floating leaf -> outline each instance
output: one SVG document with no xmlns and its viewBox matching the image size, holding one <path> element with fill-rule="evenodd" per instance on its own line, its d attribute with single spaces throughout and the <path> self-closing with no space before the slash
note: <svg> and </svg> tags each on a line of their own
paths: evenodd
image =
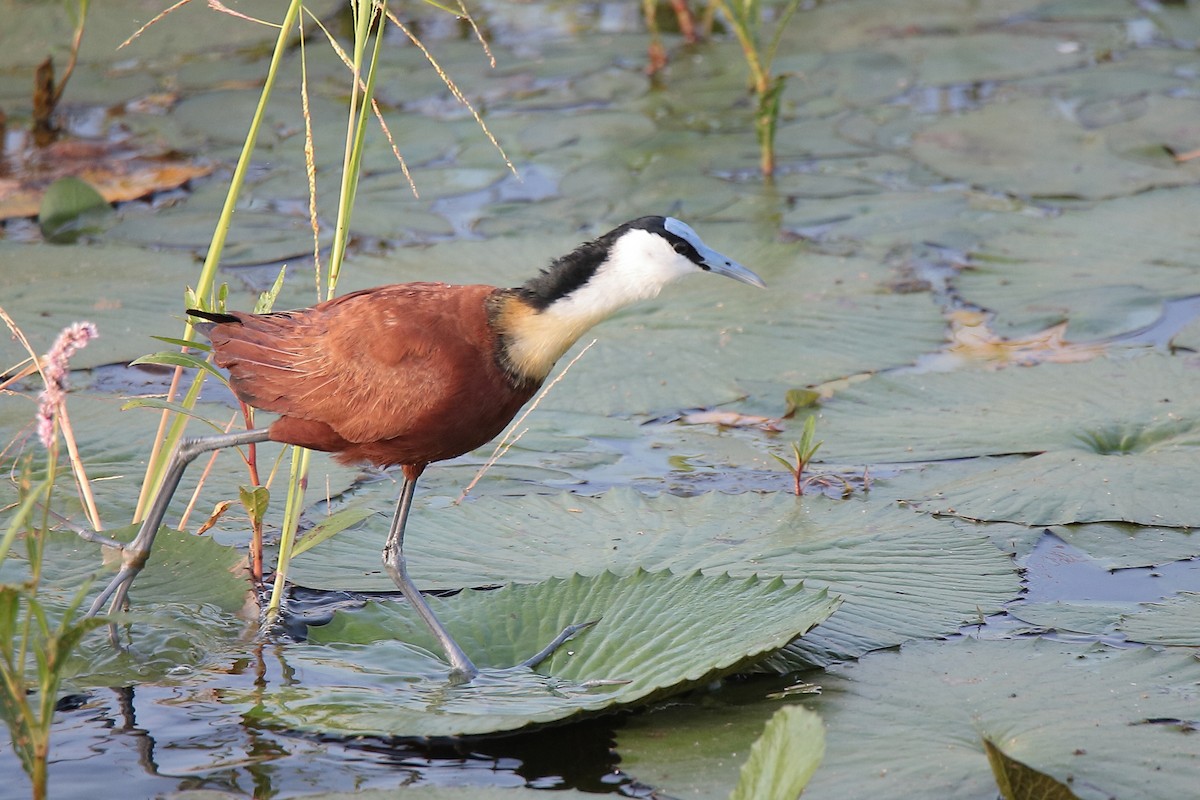
<svg viewBox="0 0 1200 800">
<path fill-rule="evenodd" d="M 1121 618 L 1118 628 L 1131 640 L 1151 644 L 1190 647 L 1200 647 L 1200 593 L 1182 592 L 1177 596 L 1160 603 L 1147 604 L 1140 612 L 1127 614 Z"/>
<path fill-rule="evenodd" d="M 72 368 L 81 369 L 130 360 L 152 348 L 151 336 L 180 331 L 182 324 L 181 286 L 194 277 L 195 261 L 186 253 L 130 247 L 108 243 L 73 245 L 23 244 L 0 238 L 0 263 L 21 264 L 21 269 L 0 269 L 0 297 L 4 297 L 4 307 L 40 352 L 49 347 L 60 330 L 76 320 L 89 320 L 98 326 L 101 336 L 72 359 Z M 247 307 L 253 302 L 249 292 L 241 291 L 236 300 L 239 307 Z M 9 348 L 7 333 L 1 346 Z"/>
<path fill-rule="evenodd" d="M 1079 800 L 1066 785 L 1006 755 L 992 740 L 985 737 L 982 742 L 1002 796 L 1006 800 Z"/>
<path fill-rule="evenodd" d="M 992 469 L 924 490 L 908 499 L 921 500 L 922 510 L 985 520 L 1008 520 L 1030 525 L 1107 521 L 1125 521 L 1158 526 L 1200 525 L 1200 496 L 1190 490 L 1188 466 L 1200 451 L 1200 369 L 1184 358 L 1149 355 L 1140 358 L 979 372 L 878 376 L 848 388 L 822 407 L 825 459 L 869 464 L 949 459 L 1010 454 L 1041 454 L 1031 459 L 999 462 Z"/>
<path fill-rule="evenodd" d="M 46 189 L 41 201 L 38 216 L 38 220 L 44 236 L 50 240 L 55 240 L 71 232 L 78 234 L 82 218 L 100 212 L 106 212 L 110 210 L 108 203 L 92 186 L 85 181 L 73 176 L 59 178 Z"/>
<path fill-rule="evenodd" d="M 242 647 L 239 638 L 245 633 L 246 621 L 237 617 L 248 601 L 250 586 L 244 574 L 244 557 L 234 549 L 217 544 L 210 539 L 165 529 L 160 531 L 147 566 L 131 590 L 131 610 L 121 617 L 134 626 L 130 652 L 115 650 L 104 636 L 94 635 L 84 640 L 67 670 L 73 684 L 79 686 L 107 686 L 149 679 L 160 680 Z M 93 597 L 116 572 L 120 558 L 70 532 L 50 531 L 44 534 L 45 547 L 38 600 L 56 616 L 69 606 L 79 586 L 90 583 Z M 20 553 L 12 552 L 0 566 L 0 583 L 17 583 L 26 579 L 29 565 Z M 105 532 L 125 541 L 136 532 L 136 525 Z"/>
<path fill-rule="evenodd" d="M 698 497 L 648 496 L 616 489 L 597 499 L 565 494 L 517 499 L 487 496 L 456 506 L 420 497 L 409 522 L 406 549 L 409 568 L 417 583 L 429 589 L 494 585 L 500 581 L 535 582 L 576 573 L 595 575 L 607 570 L 626 575 L 640 568 L 718 574 L 780 576 L 841 595 L 847 601 L 836 616 L 790 648 L 787 666 L 855 656 L 874 648 L 895 645 L 912 637 L 944 634 L 1016 596 L 1020 590 L 1012 561 L 983 537 L 962 532 L 953 522 L 915 513 L 884 500 L 875 506 L 811 497 L 706 494 Z M 326 589 L 393 590 L 377 559 L 387 531 L 382 523 L 363 530 L 349 530 L 300 557 L 292 564 L 292 579 L 301 585 Z M 394 501 L 390 493 L 372 501 L 363 490 L 357 498 L 385 512 Z"/>
<path fill-rule="evenodd" d="M 1192 224 L 1191 210 L 1200 200 L 1200 187 L 1190 186 L 1177 189 L 1152 191 L 1066 212 L 1054 218 L 1023 222 L 1011 232 L 985 237 L 983 246 L 977 246 L 972 265 L 954 280 L 965 299 L 995 312 L 994 330 L 1005 335 L 1027 336 L 1065 322 L 1067 336 L 1078 341 L 1128 333 L 1153 324 L 1164 311 L 1164 300 L 1200 294 L 1200 268 L 1193 256 L 1200 246 L 1200 234 Z M 1125 233 L 1132 225 L 1142 234 L 1134 242 Z"/>
<path fill-rule="evenodd" d="M 805 798 L 992 797 L 996 789 L 980 739 L 1002 743 L 1006 756 L 1069 786 L 1078 798 L 1137 800 L 1188 796 L 1199 761 L 1193 737 L 1172 721 L 1200 719 L 1200 697 L 1195 690 L 1200 664 L 1188 654 L 1039 640 L 925 642 L 906 645 L 898 651 L 871 655 L 820 680 L 824 692 L 805 705 L 820 712 L 827 728 L 825 760 L 806 790 Z"/>
<path fill-rule="evenodd" d="M 1163 132 L 1179 125 L 1194 124 L 1195 103 L 1192 99 L 1148 97 L 1145 111 L 1133 120 L 1121 120 L 1097 129 L 1088 129 L 1051 98 L 1020 97 L 1009 102 L 996 102 L 967 113 L 943 116 L 913 137 L 912 153 L 939 173 L 971 183 L 1025 196 L 1065 196 L 1097 199 L 1135 193 L 1156 187 L 1194 183 L 1200 175 L 1200 164 L 1182 168 L 1171 161 L 1164 148 Z M 1156 145 L 1158 158 L 1149 154 Z"/>
<path fill-rule="evenodd" d="M 661 694 L 699 685 L 761 658 L 826 619 L 840 604 L 834 596 L 780 581 L 638 571 L 621 578 L 608 572 L 589 579 L 582 576 L 430 600 L 441 620 L 484 672 L 465 686 L 447 684 L 448 666 L 430 653 L 441 651 L 416 613 L 408 605 L 372 604 L 359 611 L 338 613 L 329 626 L 310 629 L 310 643 L 289 648 L 288 659 L 293 668 L 322 675 L 321 682 L 281 686 L 257 697 L 253 715 L 272 724 L 346 735 L 450 736 L 508 731 L 643 702 Z M 538 671 L 505 668 L 537 652 L 565 626 L 592 620 L 598 621 L 565 645 Z M 388 692 L 389 702 L 378 703 L 380 690 Z"/>
<path fill-rule="evenodd" d="M 825 748 L 824 731 L 819 716 L 801 706 L 789 706 L 780 709 L 768 722 L 762 736 L 753 744 L 748 758 L 741 771 L 741 777 L 729 800 L 760 800 L 764 798 L 798 798 L 820 764 Z"/>
</svg>

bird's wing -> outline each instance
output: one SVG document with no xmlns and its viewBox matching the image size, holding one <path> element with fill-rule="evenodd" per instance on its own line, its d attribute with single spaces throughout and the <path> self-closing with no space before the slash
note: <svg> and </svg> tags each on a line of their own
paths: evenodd
<svg viewBox="0 0 1200 800">
<path fill-rule="evenodd" d="M 286 416 L 323 422 L 349 442 L 366 442 L 402 436 L 434 409 L 451 408 L 470 394 L 472 375 L 494 362 L 494 337 L 488 324 L 487 298 L 495 289 L 484 286 L 449 286 L 442 284 L 402 284 L 349 294 L 304 310 L 258 315 L 236 313 L 237 322 L 214 324 L 209 330 L 218 365 L 228 368 L 235 393 L 251 406 Z"/>
</svg>

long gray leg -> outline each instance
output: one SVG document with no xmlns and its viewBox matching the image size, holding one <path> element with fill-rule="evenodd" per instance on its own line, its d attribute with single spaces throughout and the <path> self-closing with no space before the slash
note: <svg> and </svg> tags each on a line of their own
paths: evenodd
<svg viewBox="0 0 1200 800">
<path fill-rule="evenodd" d="M 147 561 L 156 535 L 174 493 L 188 465 L 200 454 L 227 447 L 269 441 L 268 430 L 264 428 L 234 433 L 184 439 L 173 453 L 161 486 L 134 540 L 122 548 L 122 568 L 109 584 L 93 602 L 85 617 L 95 616 L 111 597 L 110 614 L 124 607 L 130 586 Z M 116 630 L 110 626 L 110 634 Z"/>
<path fill-rule="evenodd" d="M 383 551 L 383 561 L 391 577 L 406 599 L 417 612 L 441 645 L 452 668 L 452 679 L 456 682 L 466 682 L 478 675 L 478 669 L 441 623 L 407 573 L 406 562 L 403 552 L 404 531 L 415 491 L 416 480 L 405 477 L 388 538 Z M 598 620 L 568 626 L 549 644 L 536 654 L 517 665 L 533 668 L 549 657 L 563 644 L 579 632 L 595 624 Z"/>
<path fill-rule="evenodd" d="M 441 623 L 419 590 L 408 575 L 403 550 L 404 531 L 415 491 L 416 479 L 406 477 L 402 487 L 386 544 L 382 556 L 384 564 L 389 574 L 406 599 L 426 624 L 442 647 L 452 668 L 452 677 L 457 682 L 466 682 L 478 675 L 478 669 Z"/>
</svg>

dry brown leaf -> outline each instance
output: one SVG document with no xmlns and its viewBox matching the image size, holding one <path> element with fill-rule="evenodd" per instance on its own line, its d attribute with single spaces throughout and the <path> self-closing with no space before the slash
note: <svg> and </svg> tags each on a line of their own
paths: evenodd
<svg viewBox="0 0 1200 800">
<path fill-rule="evenodd" d="M 754 415 L 747 415 L 732 411 L 724 411 L 710 410 L 685 413 L 680 416 L 679 421 L 685 424 L 706 424 L 737 428 L 756 428 L 770 432 L 779 432 L 783 430 L 778 419 Z"/>
<path fill-rule="evenodd" d="M 132 142 L 71 139 L 64 139 L 42 148 L 16 146 L 10 148 L 4 159 L 8 167 L 6 178 L 0 181 L 0 219 L 37 216 L 46 187 L 62 177 L 75 176 L 89 183 L 110 203 L 129 201 L 160 191 L 176 188 L 190 180 L 211 173 L 216 165 L 188 161 L 174 153 L 141 153 Z"/>
<path fill-rule="evenodd" d="M 970 360 L 992 362 L 997 366 L 1014 365 L 1030 365 L 1040 363 L 1072 363 L 1090 360 L 1104 354 L 1108 348 L 1104 344 L 1068 342 L 1065 337 L 1068 322 L 1063 322 L 1027 337 L 1010 339 L 999 336 L 990 329 L 988 315 L 982 312 L 961 310 L 950 313 L 951 343 L 947 349 L 948 353 Z"/>
</svg>

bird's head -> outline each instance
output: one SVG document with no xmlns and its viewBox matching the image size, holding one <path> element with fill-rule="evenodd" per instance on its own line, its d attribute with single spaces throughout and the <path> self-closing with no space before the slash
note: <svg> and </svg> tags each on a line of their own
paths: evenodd
<svg viewBox="0 0 1200 800">
<path fill-rule="evenodd" d="M 630 303 L 656 296 L 665 285 L 688 274 L 706 272 L 726 276 L 757 287 L 766 286 L 761 278 L 750 270 L 706 245 L 690 226 L 673 217 L 646 216 L 625 223 L 557 260 L 551 267 L 522 287 L 522 294 L 539 311 L 552 307 L 558 312 L 601 318 Z"/>
<path fill-rule="evenodd" d="M 765 284 L 756 274 L 704 244 L 692 228 L 672 217 L 646 216 L 626 223 L 596 239 L 582 244 L 521 287 L 504 295 L 494 323 L 504 342 L 502 359 L 510 373 L 524 379 L 543 380 L 557 359 L 591 326 L 631 303 L 656 296 L 666 284 L 691 273 L 711 272 L 762 288 Z"/>
</svg>

